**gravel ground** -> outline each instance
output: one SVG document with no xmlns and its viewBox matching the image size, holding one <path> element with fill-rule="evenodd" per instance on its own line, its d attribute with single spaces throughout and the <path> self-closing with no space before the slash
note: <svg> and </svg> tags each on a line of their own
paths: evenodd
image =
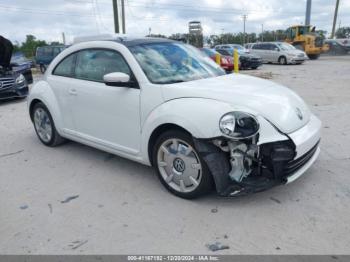
<svg viewBox="0 0 350 262">
<path fill-rule="evenodd" d="M 350 177 L 348 172 L 350 168 L 350 117 L 350 57 L 323 57 L 317 61 L 307 61 L 304 65 L 296 66 L 265 65 L 260 69 L 243 73 L 259 75 L 285 85 L 296 91 L 306 100 L 313 112 L 323 120 L 322 152 L 317 162 L 302 178 L 287 186 L 281 186 L 259 194 L 231 199 L 218 198 L 215 194 L 193 201 L 182 200 L 173 196 L 164 190 L 152 169 L 116 156 L 85 146 L 71 142 L 57 148 L 44 147 L 37 139 L 27 113 L 25 100 L 0 103 L 0 254 L 167 254 L 171 253 L 182 254 L 213 253 L 206 246 L 217 242 L 230 247 L 214 254 L 350 254 Z"/>
</svg>

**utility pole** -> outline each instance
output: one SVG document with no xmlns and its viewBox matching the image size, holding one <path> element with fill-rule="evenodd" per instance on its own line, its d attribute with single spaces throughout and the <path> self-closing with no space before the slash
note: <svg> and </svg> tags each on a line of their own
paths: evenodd
<svg viewBox="0 0 350 262">
<path fill-rule="evenodd" d="M 265 41 L 264 40 L 264 35 L 263 37 L 264 31 L 264 26 L 265 25 L 261 24 L 262 29 L 261 38 L 261 42 Z"/>
<path fill-rule="evenodd" d="M 334 16 L 333 23 L 332 31 L 331 36 L 332 40 L 334 38 L 335 34 L 336 23 L 338 11 L 339 4 L 339 0 L 336 0 L 336 4 Z"/>
<path fill-rule="evenodd" d="M 65 34 L 66 33 L 62 32 L 62 36 L 63 44 L 66 45 L 66 41 Z"/>
<path fill-rule="evenodd" d="M 243 32 L 243 44 L 245 44 L 245 40 L 246 30 L 246 22 L 248 15 L 244 14 L 245 15 L 242 15 L 244 25 L 242 26 L 244 26 L 243 29 L 244 29 Z"/>
<path fill-rule="evenodd" d="M 127 33 L 126 32 L 125 25 L 125 5 L 124 0 L 121 0 L 122 12 L 122 26 L 123 34 Z"/>
<path fill-rule="evenodd" d="M 312 0 L 307 0 L 306 7 L 305 23 L 305 27 L 306 26 L 310 25 L 311 15 L 311 6 Z"/>
<path fill-rule="evenodd" d="M 119 34 L 119 22 L 118 7 L 118 3 L 117 1 L 119 0 L 112 0 L 113 6 L 114 17 L 114 21 L 115 33 Z"/>
</svg>

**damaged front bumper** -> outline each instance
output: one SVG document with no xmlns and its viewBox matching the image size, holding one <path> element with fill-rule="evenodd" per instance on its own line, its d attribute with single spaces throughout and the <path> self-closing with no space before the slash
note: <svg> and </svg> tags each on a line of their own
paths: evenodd
<svg viewBox="0 0 350 262">
<path fill-rule="evenodd" d="M 305 126 L 294 132 L 288 135 L 279 133 L 279 140 L 273 140 L 274 136 L 268 135 L 262 130 L 255 138 L 238 141 L 234 141 L 227 138 L 222 137 L 210 139 L 194 139 L 195 146 L 197 150 L 213 175 L 217 191 L 220 196 L 233 196 L 249 194 L 263 191 L 275 186 L 285 184 L 292 182 L 304 174 L 309 167 L 314 163 L 320 152 L 319 144 L 320 138 L 321 123 L 316 117 L 312 115 L 309 122 Z M 272 140 L 270 143 L 268 139 Z"/>
</svg>

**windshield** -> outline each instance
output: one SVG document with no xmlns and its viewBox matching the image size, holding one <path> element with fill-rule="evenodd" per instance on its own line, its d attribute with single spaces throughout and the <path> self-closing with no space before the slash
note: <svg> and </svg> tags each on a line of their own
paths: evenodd
<svg viewBox="0 0 350 262">
<path fill-rule="evenodd" d="M 244 47 L 240 45 L 232 45 L 233 48 L 239 50 L 244 50 Z"/>
<path fill-rule="evenodd" d="M 280 48 L 280 49 L 288 51 L 286 50 L 293 50 L 297 49 L 292 45 L 287 43 L 279 43 L 277 44 Z"/>
<path fill-rule="evenodd" d="M 209 56 L 215 56 L 216 55 L 216 51 L 213 50 L 208 48 L 204 48 L 200 50 L 204 51 L 203 52 Z"/>
<path fill-rule="evenodd" d="M 179 82 L 183 82 L 223 75 L 226 73 L 221 68 L 208 57 L 204 56 L 198 49 L 186 44 L 174 42 L 168 42 L 164 43 L 157 43 L 145 44 L 129 47 L 130 50 L 134 55 L 147 77 L 152 83 L 161 84 L 167 84 Z"/>
</svg>

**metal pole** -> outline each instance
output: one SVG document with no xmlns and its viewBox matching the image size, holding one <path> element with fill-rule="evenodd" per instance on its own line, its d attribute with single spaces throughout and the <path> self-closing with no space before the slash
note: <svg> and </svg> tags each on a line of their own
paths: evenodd
<svg viewBox="0 0 350 262">
<path fill-rule="evenodd" d="M 239 72 L 239 55 L 237 49 L 234 49 L 234 53 L 233 57 L 234 61 L 234 72 L 237 73 Z"/>
<path fill-rule="evenodd" d="M 264 32 L 264 28 L 262 23 L 261 27 L 262 25 L 262 31 L 261 38 L 261 42 L 265 41 L 264 40 L 264 35 L 263 37 Z"/>
<path fill-rule="evenodd" d="M 118 3 L 117 1 L 119 0 L 112 0 L 113 6 L 114 17 L 114 21 L 115 33 L 117 33 L 118 35 L 119 31 L 119 23 L 118 8 Z"/>
<path fill-rule="evenodd" d="M 311 15 L 311 6 L 312 0 L 307 0 L 306 7 L 305 23 L 306 26 L 310 25 Z"/>
<path fill-rule="evenodd" d="M 338 11 L 339 4 L 339 0 L 336 0 L 336 4 L 334 16 L 332 29 L 331 38 L 334 38 L 335 34 L 336 23 Z"/>
<path fill-rule="evenodd" d="M 247 15 L 245 14 L 242 16 L 244 24 L 243 25 L 244 32 L 243 33 L 243 44 L 245 44 L 245 40 L 246 28 L 246 23 Z"/>
<path fill-rule="evenodd" d="M 122 26 L 123 34 L 127 33 L 126 32 L 125 25 L 125 7 L 124 0 L 121 0 L 122 10 Z"/>
<path fill-rule="evenodd" d="M 63 44 L 66 45 L 66 41 L 65 34 L 66 33 L 62 32 L 62 36 Z"/>
</svg>

